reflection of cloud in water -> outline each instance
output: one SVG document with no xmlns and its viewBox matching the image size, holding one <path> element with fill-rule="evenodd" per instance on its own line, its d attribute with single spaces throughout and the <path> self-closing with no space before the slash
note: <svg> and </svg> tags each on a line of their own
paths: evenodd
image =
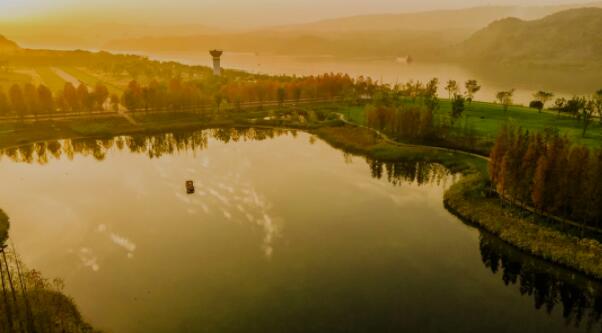
<svg viewBox="0 0 602 333">
<path fill-rule="evenodd" d="M 98 260 L 96 256 L 93 255 L 92 251 L 88 248 L 83 247 L 79 249 L 78 256 L 79 258 L 84 267 L 90 268 L 91 270 L 95 272 L 99 271 L 100 267 L 98 264 Z"/>
<path fill-rule="evenodd" d="M 224 217 L 230 220 L 232 217 L 231 213 L 225 210 L 222 210 Z"/>
<path fill-rule="evenodd" d="M 224 204 L 229 206 L 230 204 L 230 202 L 227 197 L 224 196 L 220 194 L 220 193 L 213 189 L 208 189 L 209 193 L 220 201 Z"/>
<path fill-rule="evenodd" d="M 189 203 L 191 202 L 189 197 L 179 192 L 176 192 L 175 194 L 177 198 L 181 201 L 185 203 Z"/>
<path fill-rule="evenodd" d="M 197 212 L 195 209 L 189 208 L 188 207 L 187 212 L 189 215 L 195 215 Z"/>
<path fill-rule="evenodd" d="M 264 252 L 267 257 L 271 257 L 273 252 L 273 240 L 277 235 L 278 229 L 276 225 L 268 214 L 264 214 L 263 218 L 257 220 L 257 223 L 262 226 L 265 232 L 263 243 L 263 248 Z"/>
<path fill-rule="evenodd" d="M 204 203 L 200 203 L 201 207 L 205 213 L 209 213 L 209 209 L 207 205 Z"/>
<path fill-rule="evenodd" d="M 128 256 L 129 258 L 133 257 L 133 253 L 136 249 L 136 244 L 134 243 L 130 240 L 114 233 L 113 232 L 110 236 L 112 242 L 128 251 Z M 132 254 L 131 256 L 129 255 Z"/>
</svg>

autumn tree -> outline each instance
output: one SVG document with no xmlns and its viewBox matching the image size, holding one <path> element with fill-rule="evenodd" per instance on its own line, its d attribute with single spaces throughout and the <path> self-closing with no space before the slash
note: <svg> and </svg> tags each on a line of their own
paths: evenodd
<svg viewBox="0 0 602 333">
<path fill-rule="evenodd" d="M 13 84 L 9 90 L 9 97 L 12 108 L 22 119 L 24 117 L 27 110 L 27 106 L 25 100 L 21 87 L 17 84 Z"/>
<path fill-rule="evenodd" d="M 104 105 L 107 100 L 109 96 L 109 92 L 107 87 L 101 83 L 97 83 L 92 94 L 93 95 L 94 107 L 95 108 L 99 110 L 104 110 Z"/>
<path fill-rule="evenodd" d="M 52 93 L 49 88 L 44 85 L 39 85 L 37 89 L 38 100 L 39 102 L 40 111 L 47 113 L 52 112 L 55 110 L 55 106 L 53 97 Z"/>
<path fill-rule="evenodd" d="M 554 96 L 554 94 L 550 92 L 543 91 L 539 91 L 535 93 L 534 92 L 533 96 L 535 100 L 536 101 L 540 102 L 541 108 L 537 108 L 540 113 L 545 106 L 547 102 L 551 100 Z"/>
<path fill-rule="evenodd" d="M 448 99 L 450 100 L 459 93 L 459 87 L 457 81 L 453 80 L 448 80 L 447 85 L 446 83 L 445 89 L 448 93 Z"/>
<path fill-rule="evenodd" d="M 469 80 L 465 82 L 466 96 L 466 100 L 471 104 L 474 99 L 475 95 L 481 90 L 481 86 L 478 84 L 477 80 Z"/>
<path fill-rule="evenodd" d="M 10 105 L 8 97 L 2 88 L 0 86 L 0 116 L 5 116 L 9 114 L 10 110 Z"/>
<path fill-rule="evenodd" d="M 503 107 L 504 112 L 507 112 L 510 105 L 512 105 L 513 101 L 514 89 L 512 89 L 508 91 L 501 91 L 496 94 L 496 98 L 498 101 Z"/>
</svg>

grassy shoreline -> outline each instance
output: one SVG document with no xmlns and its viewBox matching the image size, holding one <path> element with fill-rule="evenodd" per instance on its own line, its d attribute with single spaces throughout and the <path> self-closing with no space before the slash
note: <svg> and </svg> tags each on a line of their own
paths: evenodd
<svg viewBox="0 0 602 333">
<path fill-rule="evenodd" d="M 55 122 L 48 124 L 27 125 L 15 132 L 7 133 L 0 132 L 0 148 L 29 144 L 45 140 L 68 138 L 100 138 L 109 136 L 152 133 L 182 129 L 202 129 L 220 127 L 271 127 L 300 129 L 316 135 L 334 147 L 353 153 L 384 161 L 404 160 L 409 161 L 428 161 L 442 164 L 452 171 L 461 173 L 465 176 L 444 194 L 444 206 L 452 213 L 468 223 L 479 226 L 504 241 L 527 253 L 581 272 L 598 279 L 602 279 L 602 245 L 595 240 L 579 238 L 520 216 L 501 206 L 499 199 L 487 197 L 487 162 L 481 158 L 460 152 L 441 150 L 426 146 L 395 144 L 386 142 L 367 129 L 348 125 L 336 120 L 327 120 L 315 123 L 300 123 L 278 119 L 266 120 L 265 116 L 274 111 L 267 110 L 254 113 L 252 118 L 247 114 L 227 114 L 209 118 L 197 114 L 137 115 L 138 125 L 132 125 L 122 118 Z M 0 238 L 2 234 L 2 220 L 0 215 Z M 4 140 L 9 136 L 12 140 Z M 39 130 L 47 127 L 46 131 Z"/>
</svg>

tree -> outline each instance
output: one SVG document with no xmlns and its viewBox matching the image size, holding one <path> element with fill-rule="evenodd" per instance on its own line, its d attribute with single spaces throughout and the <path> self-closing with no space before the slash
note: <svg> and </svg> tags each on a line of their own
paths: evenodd
<svg viewBox="0 0 602 333">
<path fill-rule="evenodd" d="M 25 100 L 26 106 L 26 113 L 31 114 L 37 115 L 40 109 L 39 105 L 37 89 L 32 83 L 26 83 L 23 88 L 23 95 Z"/>
<path fill-rule="evenodd" d="M 97 83 L 94 89 L 93 94 L 93 98 L 95 107 L 99 110 L 104 110 L 104 105 L 109 96 L 109 93 L 108 88 L 101 83 Z"/>
<path fill-rule="evenodd" d="M 78 102 L 81 109 L 81 110 L 86 111 L 92 111 L 94 106 L 94 96 L 90 94 L 88 88 L 84 83 L 80 83 L 76 90 Z"/>
<path fill-rule="evenodd" d="M 20 86 L 14 83 L 9 90 L 9 98 L 13 109 L 22 119 L 26 113 L 27 107 L 24 97 L 23 92 Z"/>
<path fill-rule="evenodd" d="M 137 81 L 133 80 L 128 85 L 128 86 L 124 92 L 122 97 L 122 101 L 125 107 L 130 111 L 134 111 L 139 108 L 142 102 L 142 95 L 141 88 Z"/>
<path fill-rule="evenodd" d="M 507 112 L 509 107 L 513 103 L 513 99 L 514 89 L 512 89 L 508 91 L 501 91 L 497 93 L 496 98 L 503 107 L 504 112 Z"/>
<path fill-rule="evenodd" d="M 2 88 L 0 86 L 0 116 L 6 116 L 10 111 L 10 106 L 8 97 Z"/>
<path fill-rule="evenodd" d="M 52 93 L 49 88 L 44 85 L 39 85 L 37 89 L 38 98 L 40 109 L 43 112 L 53 112 L 55 109 L 55 107 Z"/>
<path fill-rule="evenodd" d="M 284 87 L 281 86 L 277 88 L 277 99 L 279 107 L 282 108 L 283 105 L 286 98 L 286 91 Z"/>
<path fill-rule="evenodd" d="M 542 101 L 538 100 L 535 100 L 530 102 L 529 107 L 535 109 L 539 111 L 537 112 L 541 112 L 544 107 L 544 103 Z"/>
<path fill-rule="evenodd" d="M 582 137 L 586 136 L 587 129 L 588 129 L 592 121 L 593 116 L 597 109 L 596 108 L 596 103 L 592 100 L 588 100 L 583 104 L 582 111 L 582 120 L 583 124 L 582 133 Z"/>
<path fill-rule="evenodd" d="M 432 78 L 426 85 L 424 89 L 424 104 L 430 112 L 437 110 L 439 106 L 439 101 L 437 92 L 439 80 L 436 78 Z"/>
<path fill-rule="evenodd" d="M 599 118 L 601 125 L 602 123 L 602 89 L 600 89 L 594 94 L 592 99 L 594 104 L 595 109 L 596 107 L 596 112 Z"/>
<path fill-rule="evenodd" d="M 547 102 L 551 100 L 554 96 L 554 94 L 550 92 L 540 91 L 537 92 L 533 94 L 533 96 L 535 99 L 535 101 L 537 101 L 541 102 L 542 107 L 539 109 L 538 108 L 539 112 L 541 112 L 545 106 Z"/>
<path fill-rule="evenodd" d="M 70 110 L 70 111 L 74 112 L 79 110 L 80 106 L 76 88 L 74 86 L 71 82 L 66 82 L 64 85 L 63 92 L 62 96 L 63 95 L 66 104 Z"/>
<path fill-rule="evenodd" d="M 448 93 L 449 100 L 451 100 L 453 96 L 457 95 L 459 91 L 459 88 L 457 82 L 454 80 L 449 80 L 446 85 L 445 89 Z"/>
<path fill-rule="evenodd" d="M 110 99 L 111 106 L 113 111 L 116 112 L 118 112 L 119 111 L 120 99 L 118 95 L 116 94 L 111 94 Z"/>
<path fill-rule="evenodd" d="M 465 100 L 464 96 L 461 95 L 456 93 L 453 98 L 451 107 L 452 109 L 451 113 L 452 121 L 453 122 L 459 118 L 460 118 L 465 108 Z"/>
<path fill-rule="evenodd" d="M 476 80 L 467 80 L 465 84 L 467 101 L 471 104 L 477 92 L 480 91 L 481 87 Z"/>
</svg>

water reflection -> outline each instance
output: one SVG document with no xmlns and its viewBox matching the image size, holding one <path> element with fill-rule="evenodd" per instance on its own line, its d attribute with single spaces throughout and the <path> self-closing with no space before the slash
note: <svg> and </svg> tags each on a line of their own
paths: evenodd
<svg viewBox="0 0 602 333">
<path fill-rule="evenodd" d="M 274 138 L 283 135 L 297 135 L 295 130 L 240 128 L 221 128 L 201 131 L 182 131 L 150 135 L 121 136 L 107 139 L 90 138 L 82 139 L 69 139 L 40 142 L 34 144 L 8 148 L 0 150 L 0 157 L 4 156 L 16 162 L 46 164 L 53 158 L 58 160 L 64 157 L 72 161 L 77 154 L 86 157 L 90 156 L 99 161 L 104 160 L 111 149 L 123 150 L 127 148 L 132 153 L 147 154 L 149 158 L 158 158 L 164 155 L 174 154 L 181 151 L 190 151 L 195 152 L 207 149 L 208 139 L 212 138 L 224 143 L 246 141 L 261 141 Z"/>
<path fill-rule="evenodd" d="M 372 177 L 379 179 L 384 178 L 390 183 L 397 186 L 406 183 L 414 183 L 420 185 L 434 184 L 438 186 L 446 187 L 448 179 L 454 180 L 456 175 L 443 165 L 426 161 L 407 161 L 385 162 L 371 159 L 367 159 L 371 172 Z"/>
<path fill-rule="evenodd" d="M 516 286 L 521 295 L 532 297 L 535 309 L 545 311 L 549 314 L 556 309 L 560 307 L 567 326 L 581 327 L 583 324 L 590 332 L 594 329 L 602 330 L 602 284 L 583 276 L 561 268 L 523 253 L 503 242 L 496 237 L 486 233 L 480 233 L 480 250 L 483 263 L 493 274 L 498 275 L 507 287 Z"/>
</svg>

